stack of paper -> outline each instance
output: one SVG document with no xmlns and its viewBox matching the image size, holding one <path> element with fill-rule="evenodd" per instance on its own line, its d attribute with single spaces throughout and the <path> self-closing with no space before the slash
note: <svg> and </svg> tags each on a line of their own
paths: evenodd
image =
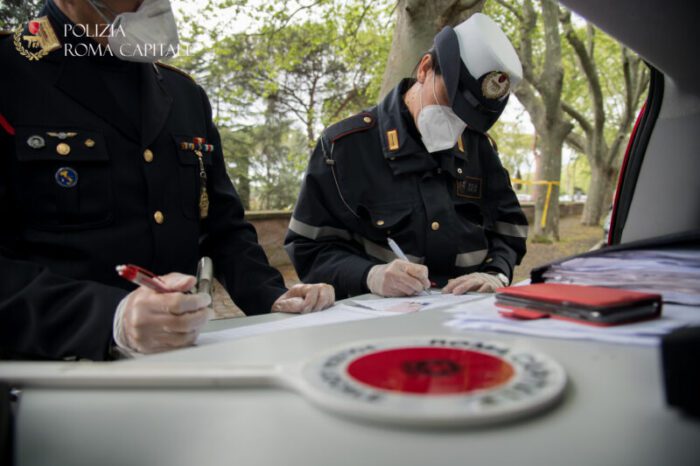
<svg viewBox="0 0 700 466">
<path fill-rule="evenodd" d="M 696 306 L 700 304 L 700 249 L 660 249 L 656 250 L 636 250 L 612 252 L 601 256 L 572 259 L 550 267 L 543 276 L 547 283 L 569 283 L 611 287 L 662 294 L 665 303 L 676 303 Z"/>
<path fill-rule="evenodd" d="M 607 327 L 601 327 L 551 319 L 529 320 L 514 320 L 501 316 L 495 304 L 495 299 L 491 298 L 457 306 L 448 312 L 454 315 L 444 325 L 461 330 L 480 330 L 523 334 L 535 336 L 571 339 L 593 340 L 625 344 L 648 345 L 658 344 L 660 337 L 677 328 L 690 325 L 700 325 L 700 311 L 696 308 L 677 305 L 664 306 L 661 318 L 653 320 Z"/>
</svg>

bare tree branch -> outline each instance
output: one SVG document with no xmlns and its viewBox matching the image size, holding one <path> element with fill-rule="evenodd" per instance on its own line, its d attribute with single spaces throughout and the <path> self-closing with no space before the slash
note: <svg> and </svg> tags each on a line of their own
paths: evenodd
<svg viewBox="0 0 700 466">
<path fill-rule="evenodd" d="M 562 107 L 564 111 L 578 122 L 582 129 L 589 137 L 592 135 L 593 129 L 590 123 L 586 117 L 575 109 L 574 107 L 567 103 L 562 101 Z"/>
<path fill-rule="evenodd" d="M 544 26 L 545 49 L 546 51 L 541 78 L 546 85 L 537 87 L 545 102 L 545 105 L 551 109 L 556 108 L 560 103 L 563 84 L 563 71 L 561 63 L 561 41 L 558 22 L 559 10 L 559 6 L 550 0 L 541 0 L 542 15 Z"/>
<path fill-rule="evenodd" d="M 568 146 L 569 146 L 574 150 L 581 153 L 586 154 L 586 139 L 582 136 L 572 131 L 567 136 L 565 140 Z"/>
<path fill-rule="evenodd" d="M 592 57 L 588 52 L 586 47 L 574 30 L 571 21 L 571 16 L 570 12 L 566 12 L 563 16 L 562 22 L 564 29 L 565 37 L 574 50 L 579 61 L 579 63 L 587 79 L 593 102 L 594 120 L 594 130 L 602 133 L 605 122 L 605 116 L 602 90 L 596 65 Z"/>
</svg>

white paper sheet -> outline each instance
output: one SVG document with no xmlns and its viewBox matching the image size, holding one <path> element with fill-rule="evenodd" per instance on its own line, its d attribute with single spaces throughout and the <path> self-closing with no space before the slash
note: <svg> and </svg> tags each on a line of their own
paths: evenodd
<svg viewBox="0 0 700 466">
<path fill-rule="evenodd" d="M 610 287 L 662 294 L 664 302 L 700 306 L 700 249 L 659 249 L 657 250 L 637 250 L 613 252 L 600 256 L 575 258 L 553 266 L 543 274 L 548 283 L 569 283 Z"/>
<path fill-rule="evenodd" d="M 342 304 L 337 304 L 331 308 L 323 311 L 300 315 L 276 321 L 233 328 L 219 331 L 201 333 L 196 342 L 197 346 L 229 341 L 245 337 L 291 329 L 325 325 L 343 322 L 399 315 L 397 312 L 389 312 L 349 306 Z"/>
<path fill-rule="evenodd" d="M 500 315 L 492 298 L 456 306 L 448 311 L 454 316 L 446 322 L 446 326 L 461 330 L 480 330 L 522 334 L 546 337 L 603 341 L 623 344 L 650 345 L 658 344 L 660 337 L 673 330 L 688 325 L 700 325 L 700 311 L 697 307 L 677 305 L 664 305 L 661 318 L 653 320 L 607 327 L 599 327 L 553 319 L 544 319 L 524 321 L 510 319 Z"/>
<path fill-rule="evenodd" d="M 371 309 L 379 311 L 385 311 L 399 313 L 406 313 L 443 308 L 466 302 L 482 299 L 490 295 L 475 293 L 460 295 L 444 294 L 439 291 L 431 290 L 428 295 L 422 296 L 353 300 L 349 300 L 345 304 L 353 306 Z"/>
</svg>

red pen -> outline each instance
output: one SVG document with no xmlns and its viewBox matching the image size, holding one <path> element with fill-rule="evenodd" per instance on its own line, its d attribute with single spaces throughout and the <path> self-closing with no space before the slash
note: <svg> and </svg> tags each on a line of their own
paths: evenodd
<svg viewBox="0 0 700 466">
<path fill-rule="evenodd" d="M 174 290 L 169 289 L 159 276 L 145 269 L 135 265 L 129 264 L 124 265 L 118 265 L 116 268 L 117 273 L 123 278 L 140 286 L 144 286 L 153 290 L 159 293 L 170 293 Z"/>
</svg>

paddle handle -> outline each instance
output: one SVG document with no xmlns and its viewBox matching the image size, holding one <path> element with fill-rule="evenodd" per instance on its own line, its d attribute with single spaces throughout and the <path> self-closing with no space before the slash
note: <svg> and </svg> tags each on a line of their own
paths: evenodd
<svg viewBox="0 0 700 466">
<path fill-rule="evenodd" d="M 207 388 L 236 387 L 264 387 L 285 385 L 283 372 L 280 366 L 264 365 L 201 364 L 183 363 L 128 365 L 117 363 L 82 362 L 74 363 L 58 363 L 36 362 L 28 363 L 10 362 L 0 364 L 0 380 L 14 387 L 21 388 L 157 388 Z"/>
</svg>

